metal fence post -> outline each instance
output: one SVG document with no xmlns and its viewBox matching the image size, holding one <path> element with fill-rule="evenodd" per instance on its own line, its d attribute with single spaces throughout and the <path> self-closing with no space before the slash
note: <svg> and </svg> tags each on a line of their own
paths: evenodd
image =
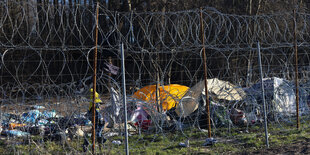
<svg viewBox="0 0 310 155">
<path fill-rule="evenodd" d="M 295 85 L 296 101 L 296 109 L 297 129 L 301 128 L 300 127 L 299 108 L 299 92 L 298 75 L 298 55 L 297 38 L 296 34 L 297 32 L 297 23 L 296 19 L 297 21 L 296 14 L 296 9 L 295 7 L 293 14 L 294 12 L 294 43 L 295 59 Z"/>
<path fill-rule="evenodd" d="M 125 65 L 124 50 L 124 46 L 122 42 L 121 45 L 121 57 L 122 61 L 121 59 L 122 69 L 122 81 L 123 93 L 123 97 L 124 113 L 124 118 L 125 134 L 125 143 L 126 155 L 129 155 L 128 141 L 128 137 L 127 120 L 127 106 L 126 95 L 126 91 L 125 74 Z"/>
<path fill-rule="evenodd" d="M 265 131 L 266 145 L 268 149 L 269 147 L 268 134 L 267 119 L 266 105 L 265 98 L 264 86 L 263 79 L 262 65 L 261 58 L 260 46 L 259 42 L 257 42 L 258 58 L 259 63 L 260 77 L 261 84 L 262 98 L 263 102 L 264 116 L 264 123 Z"/>
</svg>

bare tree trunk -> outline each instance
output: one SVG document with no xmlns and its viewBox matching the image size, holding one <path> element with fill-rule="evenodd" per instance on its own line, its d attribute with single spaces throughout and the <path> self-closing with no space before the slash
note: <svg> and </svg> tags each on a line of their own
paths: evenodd
<svg viewBox="0 0 310 155">
<path fill-rule="evenodd" d="M 252 0 L 250 0 L 249 5 L 249 15 L 252 15 Z"/>
<path fill-rule="evenodd" d="M 69 0 L 69 9 L 70 11 L 68 13 L 68 18 L 69 16 L 68 20 L 68 24 L 71 29 L 73 26 L 74 21 L 73 20 L 74 16 L 73 18 L 73 9 L 74 11 L 73 6 L 72 0 Z M 69 35 L 68 33 L 69 37 L 69 45 L 72 46 L 73 44 L 73 39 L 71 33 L 73 33 L 69 31 Z"/>
<path fill-rule="evenodd" d="M 262 0 L 259 0 L 258 6 L 257 10 L 256 15 L 258 15 L 262 5 Z"/>
<path fill-rule="evenodd" d="M 36 5 L 37 7 L 37 1 L 35 0 L 28 0 L 28 2 L 26 1 L 24 1 L 24 5 L 26 9 L 26 13 L 28 17 L 28 26 L 27 24 L 28 29 L 27 30 L 29 35 L 29 33 L 31 34 L 35 33 L 35 32 L 37 29 L 38 18 L 37 11 Z"/>
<path fill-rule="evenodd" d="M 131 11 L 132 9 L 132 7 L 131 0 L 127 0 L 128 4 L 128 8 L 129 6 L 128 10 Z"/>
</svg>

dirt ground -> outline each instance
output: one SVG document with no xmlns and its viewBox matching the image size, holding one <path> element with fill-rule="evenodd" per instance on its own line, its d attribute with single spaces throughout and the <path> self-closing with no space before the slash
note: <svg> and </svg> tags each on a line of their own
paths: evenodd
<svg viewBox="0 0 310 155">
<path fill-rule="evenodd" d="M 278 154 L 280 155 L 284 154 L 285 155 L 290 155 L 295 154 L 293 155 L 306 154 L 310 154 L 310 140 L 309 138 L 305 138 L 304 140 L 297 141 L 293 143 L 283 146 L 273 147 L 271 146 L 270 148 L 264 149 L 259 150 L 251 152 L 243 152 L 242 155 L 257 155 L 255 154 L 263 155 L 267 155 L 265 154 L 272 155 Z"/>
</svg>

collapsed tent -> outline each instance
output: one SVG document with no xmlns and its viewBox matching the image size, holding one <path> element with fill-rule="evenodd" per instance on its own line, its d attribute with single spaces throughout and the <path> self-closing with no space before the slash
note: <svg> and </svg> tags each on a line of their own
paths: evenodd
<svg viewBox="0 0 310 155">
<path fill-rule="evenodd" d="M 185 94 L 188 91 L 189 87 L 177 84 L 173 84 L 169 85 L 161 86 L 157 89 L 159 89 L 159 97 L 158 99 L 164 111 L 169 110 L 177 105 L 179 101 Z M 146 102 L 152 104 L 156 105 L 156 85 L 150 85 L 142 88 L 136 92 L 134 93 L 132 97 Z"/>
<path fill-rule="evenodd" d="M 209 79 L 207 80 L 208 92 L 210 92 L 210 94 L 209 95 L 216 99 L 223 100 L 232 101 L 243 100 L 246 95 L 242 88 L 234 85 L 229 82 L 217 79 L 218 78 L 212 78 L 214 79 Z M 204 96 L 205 94 L 205 90 L 203 90 L 202 92 Z"/>
<path fill-rule="evenodd" d="M 204 81 L 200 81 L 187 91 L 187 92 L 184 96 L 180 101 L 180 102 L 176 107 L 176 111 L 175 109 L 176 114 L 180 117 L 186 117 L 188 116 L 196 110 L 197 110 L 199 106 L 198 99 L 201 95 L 202 91 L 204 87 Z"/>
<path fill-rule="evenodd" d="M 242 88 L 236 86 L 226 81 L 220 80 L 216 78 L 212 78 L 214 79 L 208 79 L 207 82 L 209 96 L 216 100 L 222 100 L 233 101 L 242 100 L 246 95 Z M 176 109 L 176 113 L 181 117 L 186 117 L 198 109 L 199 105 L 198 98 L 202 95 L 206 96 L 205 95 L 205 87 L 204 80 L 199 82 L 190 89 L 184 96 L 181 100 L 180 104 L 178 105 Z"/>
<path fill-rule="evenodd" d="M 265 78 L 263 79 L 265 95 L 265 98 L 267 106 L 267 111 L 268 113 L 286 115 L 292 115 L 296 114 L 296 104 L 295 89 L 295 85 L 292 83 L 286 80 L 280 78 L 274 77 L 270 78 Z M 248 97 L 246 98 L 255 98 L 258 104 L 262 106 L 261 89 L 261 84 L 260 82 L 255 84 L 249 88 L 245 89 L 246 93 L 247 91 Z M 300 114 L 304 114 L 304 113 L 308 112 L 309 109 L 306 103 L 306 99 L 304 99 L 304 95 L 300 95 L 299 102 L 299 108 Z M 299 89 L 299 93 L 301 94 L 305 94 L 305 90 Z"/>
</svg>

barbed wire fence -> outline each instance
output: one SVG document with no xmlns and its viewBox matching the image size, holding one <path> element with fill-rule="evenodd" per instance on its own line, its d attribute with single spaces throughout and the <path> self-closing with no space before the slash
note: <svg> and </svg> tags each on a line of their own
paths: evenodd
<svg viewBox="0 0 310 155">
<path fill-rule="evenodd" d="M 200 92 L 194 99 L 200 108 L 187 117 L 172 114 L 174 109 L 163 109 L 168 112 L 160 112 L 156 109 L 154 100 L 137 101 L 133 94 L 145 86 L 158 84 L 163 89 L 165 85 L 178 84 L 192 88 L 203 79 L 203 64 L 200 22 L 204 23 L 205 46 L 207 54 L 208 79 L 218 79 L 229 82 L 246 93 L 242 100 L 236 99 L 219 98 L 219 94 L 210 90 L 212 127 L 212 137 L 224 138 L 220 133 L 223 129 L 229 133 L 244 126 L 248 129 L 262 119 L 262 105 L 258 86 L 259 80 L 259 69 L 256 43 L 260 41 L 262 56 L 263 72 L 266 79 L 268 121 L 285 129 L 284 125 L 296 122 L 295 92 L 294 29 L 294 17 L 291 12 L 266 15 L 257 15 L 253 16 L 224 14 L 213 8 L 202 8 L 203 21 L 200 21 L 200 9 L 174 12 L 113 12 L 100 5 L 99 18 L 97 89 L 105 104 L 102 112 L 105 117 L 116 111 L 111 106 L 111 93 L 117 93 L 115 101 L 121 104 L 121 73 L 110 74 L 107 70 L 107 64 L 120 67 L 120 44 L 124 42 L 126 61 L 126 83 L 129 102 L 128 112 L 132 114 L 141 104 L 150 117 L 151 123 L 144 129 L 131 125 L 130 132 L 132 137 L 129 141 L 131 151 L 137 152 L 148 147 L 148 143 L 169 139 L 169 146 L 162 146 L 166 148 L 172 147 L 198 133 L 202 141 L 207 137 L 206 126 L 206 113 L 203 105 L 205 100 L 198 85 L 196 90 Z M 50 145 L 58 137 L 63 140 L 62 147 L 67 154 L 81 153 L 83 137 L 88 137 L 89 123 L 84 116 L 88 109 L 89 101 L 88 92 L 92 85 L 92 59 L 95 37 L 94 33 L 96 16 L 94 6 L 88 5 L 57 5 L 49 3 L 42 3 L 11 1 L 1 1 L 0 6 L 0 45 L 1 55 L 0 72 L 1 116 L 3 132 L 16 136 L 11 129 L 20 127 L 24 132 L 17 136 L 27 135 L 24 141 L 19 138 L 8 138 L 7 144 L 12 144 L 13 150 L 18 152 L 18 144 L 29 144 L 28 150 L 32 152 L 44 150 L 44 145 Z M 297 12 L 298 73 L 300 85 L 300 108 L 301 122 L 306 124 L 309 110 L 309 53 L 309 13 Z M 121 111 L 115 121 L 114 128 L 105 128 L 104 133 L 109 142 L 104 144 L 104 153 L 123 153 L 122 147 L 117 145 L 118 140 L 124 141 Z M 74 139 L 71 134 L 71 141 L 67 140 L 69 129 L 74 128 L 83 130 L 85 134 Z M 176 103 L 183 103 L 183 99 L 173 96 Z M 170 95 L 157 98 L 163 103 Z M 225 93 L 235 98 L 237 94 Z M 39 110 L 35 111 L 28 109 L 34 107 Z M 39 138 L 34 136 L 42 134 Z M 236 117 L 235 112 L 239 113 Z"/>
</svg>

